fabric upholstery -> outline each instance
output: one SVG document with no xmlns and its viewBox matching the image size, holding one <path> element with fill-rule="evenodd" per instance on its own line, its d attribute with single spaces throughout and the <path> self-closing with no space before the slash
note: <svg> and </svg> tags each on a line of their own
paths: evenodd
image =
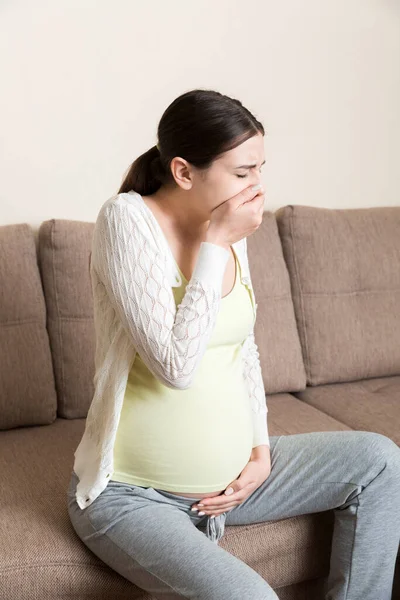
<svg viewBox="0 0 400 600">
<path fill-rule="evenodd" d="M 307 377 L 307 385 L 315 386 L 327 383 L 338 383 L 387 376 L 400 375 L 400 234 L 400 207 L 376 207 L 361 209 L 333 209 L 295 205 L 288 205 L 275 212 L 286 263 L 290 274 L 293 299 Z"/>
<path fill-rule="evenodd" d="M 46 326 L 46 309 L 36 255 L 35 241 L 32 230 L 28 224 L 0 226 L 0 411 L 0 429 L 10 429 L 25 426 L 52 424 L 56 417 L 57 400 L 54 383 L 52 360 Z"/>
<path fill-rule="evenodd" d="M 270 435 L 291 435 L 316 431 L 344 431 L 353 429 L 339 420 L 334 418 L 325 412 L 322 408 L 319 410 L 310 404 L 300 401 L 291 394 L 282 393 L 268 396 L 267 399 L 269 407 L 268 419 Z"/>
<path fill-rule="evenodd" d="M 272 212 L 265 211 L 260 227 L 247 239 L 248 255 L 251 275 L 257 304 L 257 319 L 255 325 L 255 339 L 259 350 L 265 390 L 267 394 L 305 389 L 306 379 L 291 293 L 290 279 L 284 259 L 275 216 Z"/>
<path fill-rule="evenodd" d="M 377 431 L 387 436 L 400 445 L 400 376 L 364 380 L 355 382 L 332 384 L 315 387 L 307 387 L 305 391 L 295 392 L 294 395 L 306 403 L 309 407 L 313 407 L 335 419 L 347 425 L 350 429 L 369 431 Z"/>
<path fill-rule="evenodd" d="M 39 229 L 38 259 L 40 264 L 47 309 L 47 324 L 52 352 L 58 401 L 58 417 L 71 418 L 85 418 L 94 393 L 93 385 L 95 341 L 93 321 L 93 306 L 91 286 L 89 274 L 89 259 L 94 223 L 57 219 L 51 219 L 42 223 Z"/>
</svg>

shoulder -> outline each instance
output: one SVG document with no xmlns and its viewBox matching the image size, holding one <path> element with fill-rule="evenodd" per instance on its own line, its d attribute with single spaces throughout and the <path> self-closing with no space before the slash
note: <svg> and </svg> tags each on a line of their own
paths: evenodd
<svg viewBox="0 0 400 600">
<path fill-rule="evenodd" d="M 142 224 L 147 220 L 146 214 L 143 210 L 140 201 L 140 196 L 134 191 L 125 193 L 118 193 L 108 198 L 101 206 L 98 213 L 96 221 L 96 228 L 103 226 L 112 227 L 122 227 L 125 225 L 131 229 L 132 223 L 139 225 Z"/>
<path fill-rule="evenodd" d="M 124 259 L 131 260 L 145 248 L 147 255 L 154 255 L 157 249 L 146 214 L 141 205 L 141 197 L 134 192 L 128 193 L 118 193 L 108 198 L 100 207 L 94 226 L 92 238 L 92 258 L 99 271 L 101 265 L 110 264 Z"/>
<path fill-rule="evenodd" d="M 112 196 L 107 199 L 100 208 L 99 215 L 108 214 L 114 211 L 123 210 L 128 210 L 133 213 L 137 212 L 136 213 L 140 214 L 139 200 L 138 195 L 134 192 L 127 192 L 119 193 Z"/>
<path fill-rule="evenodd" d="M 147 216 L 140 203 L 141 198 L 135 193 L 122 193 L 116 194 L 108 198 L 100 207 L 94 226 L 92 241 L 93 250 L 98 248 L 101 254 L 107 246 L 114 248 L 123 248 L 132 253 L 132 248 L 141 247 L 146 243 L 148 248 L 154 245 L 151 228 Z"/>
</svg>

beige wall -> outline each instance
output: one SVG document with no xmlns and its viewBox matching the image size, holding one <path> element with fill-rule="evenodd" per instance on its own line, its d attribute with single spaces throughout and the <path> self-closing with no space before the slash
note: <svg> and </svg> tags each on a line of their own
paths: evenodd
<svg viewBox="0 0 400 600">
<path fill-rule="evenodd" d="M 272 210 L 289 203 L 339 208 L 400 204 L 400 9 L 397 0 L 219 0 L 138 2 L 133 0 L 6 1 L 0 2 L 1 135 L 0 224 L 29 222 L 36 231 L 41 221 L 52 218 L 94 221 L 101 204 L 117 190 L 127 166 L 141 153 L 156 142 L 156 125 L 164 109 L 176 96 L 195 87 L 215 89 L 240 99 L 266 126 L 265 144 L 267 164 L 263 167 L 267 209 Z"/>
</svg>

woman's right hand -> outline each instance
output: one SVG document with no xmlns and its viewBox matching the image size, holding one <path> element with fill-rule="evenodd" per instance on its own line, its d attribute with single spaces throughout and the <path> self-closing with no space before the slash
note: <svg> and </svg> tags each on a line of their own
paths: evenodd
<svg viewBox="0 0 400 600">
<path fill-rule="evenodd" d="M 264 206 L 264 191 L 260 183 L 260 188 L 256 190 L 251 189 L 255 186 L 249 186 L 236 195 L 220 204 L 219 206 L 212 210 L 210 223 L 206 235 L 206 241 L 218 244 L 229 249 L 230 245 L 251 234 L 258 229 L 262 221 Z"/>
</svg>

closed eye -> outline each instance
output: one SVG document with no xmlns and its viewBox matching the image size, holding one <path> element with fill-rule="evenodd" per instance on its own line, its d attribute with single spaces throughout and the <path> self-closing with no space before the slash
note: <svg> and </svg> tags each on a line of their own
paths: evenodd
<svg viewBox="0 0 400 600">
<path fill-rule="evenodd" d="M 239 174 L 235 175 L 240 178 L 245 178 L 249 175 L 248 174 L 242 175 L 237 175 Z M 262 171 L 260 168 L 259 172 L 261 173 Z"/>
</svg>

